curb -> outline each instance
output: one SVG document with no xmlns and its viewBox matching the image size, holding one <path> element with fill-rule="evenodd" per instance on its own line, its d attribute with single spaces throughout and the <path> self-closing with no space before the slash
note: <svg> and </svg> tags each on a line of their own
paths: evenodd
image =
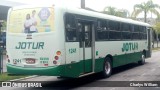
<svg viewBox="0 0 160 90">
<path fill-rule="evenodd" d="M 30 76 L 23 78 L 16 79 L 10 80 L 8 81 L 18 81 L 28 79 L 36 77 L 38 77 L 38 75 L 32 75 L 34 76 Z"/>
</svg>

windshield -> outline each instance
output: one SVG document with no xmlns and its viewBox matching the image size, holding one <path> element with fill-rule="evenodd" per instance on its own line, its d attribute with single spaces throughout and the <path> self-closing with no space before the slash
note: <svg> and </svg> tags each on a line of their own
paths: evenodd
<svg viewBox="0 0 160 90">
<path fill-rule="evenodd" d="M 54 26 L 54 12 L 53 8 L 33 8 L 31 9 L 20 9 L 11 11 L 9 18 L 8 31 L 8 32 L 15 33 L 33 33 L 48 32 L 53 31 L 54 27 L 53 24 Z"/>
</svg>

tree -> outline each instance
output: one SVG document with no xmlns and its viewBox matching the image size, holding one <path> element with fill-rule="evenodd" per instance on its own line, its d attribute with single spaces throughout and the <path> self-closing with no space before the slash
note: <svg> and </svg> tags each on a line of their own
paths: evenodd
<svg viewBox="0 0 160 90">
<path fill-rule="evenodd" d="M 140 4 L 135 4 L 134 7 L 134 11 L 133 11 L 131 16 L 135 18 L 141 13 L 144 12 L 144 22 L 148 21 L 146 20 L 147 18 L 147 13 L 150 12 L 156 15 L 158 16 L 156 17 L 159 17 L 159 13 L 157 9 L 156 11 L 156 8 L 160 9 L 160 6 L 158 4 L 154 4 L 152 0 L 147 1 L 145 4 L 145 2 Z"/>
<path fill-rule="evenodd" d="M 158 37 L 160 34 L 160 22 L 158 22 L 153 26 L 156 37 L 155 36 L 157 43 L 157 48 L 158 46 L 159 37 Z"/>
<path fill-rule="evenodd" d="M 116 16 L 117 16 L 125 18 L 129 17 L 130 15 L 129 11 L 125 9 L 121 9 L 117 11 Z"/>
<path fill-rule="evenodd" d="M 114 7 L 108 6 L 109 7 L 105 7 L 102 13 L 109 14 L 107 15 L 112 15 L 120 17 L 124 17 L 124 18 L 128 17 L 129 13 L 129 11 L 124 9 L 118 9 Z"/>
<path fill-rule="evenodd" d="M 153 27 L 155 31 L 159 34 L 160 34 L 160 22 L 157 22 Z"/>
<path fill-rule="evenodd" d="M 108 6 L 110 7 L 105 7 L 103 11 L 103 13 L 110 15 L 115 15 L 116 13 L 116 8 L 114 7 Z"/>
<path fill-rule="evenodd" d="M 4 19 L 2 23 L 1 21 L 0 29 L 0 33 L 3 31 L 1 30 L 6 30 L 7 21 L 5 20 Z"/>
<path fill-rule="evenodd" d="M 6 27 L 7 21 L 5 19 L 2 24 L 2 27 Z"/>
</svg>

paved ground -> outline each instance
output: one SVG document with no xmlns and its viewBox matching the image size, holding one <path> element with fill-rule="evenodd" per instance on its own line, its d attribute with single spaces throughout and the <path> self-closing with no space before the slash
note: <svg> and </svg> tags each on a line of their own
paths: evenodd
<svg viewBox="0 0 160 90">
<path fill-rule="evenodd" d="M 136 81 L 160 81 L 160 51 L 155 51 L 157 52 L 153 52 L 152 57 L 152 58 L 147 59 L 145 65 L 139 65 L 135 63 L 116 68 L 113 70 L 113 74 L 111 77 L 107 78 L 104 79 L 99 77 L 99 74 L 96 74 L 92 75 L 77 79 L 57 79 L 56 77 L 50 76 L 52 77 L 45 76 L 41 76 L 24 80 L 22 81 L 52 81 L 50 82 L 43 82 L 42 86 L 50 87 L 55 86 L 59 87 L 54 89 L 68 89 L 85 90 L 98 90 L 96 89 L 105 90 L 160 90 L 160 88 L 158 87 L 154 87 L 150 88 L 146 87 L 147 88 L 129 87 L 107 87 L 110 83 L 114 83 L 116 85 L 126 84 L 124 83 L 126 82 L 111 82 L 107 84 L 108 81 L 131 81 L 129 82 Z M 7 89 L 6 87 L 6 90 L 13 90 L 16 88 L 9 88 Z M 34 88 L 27 88 L 25 89 L 30 89 L 32 90 Z M 67 86 L 66 85 L 71 87 L 65 87 L 63 86 Z M 54 88 L 46 88 L 48 89 L 52 89 Z M 102 84 L 105 84 L 107 85 L 106 86 L 104 85 Z M 20 90 L 19 87 L 18 89 Z M 15 89 L 17 90 L 17 88 Z M 113 86 L 113 84 L 112 85 Z"/>
</svg>

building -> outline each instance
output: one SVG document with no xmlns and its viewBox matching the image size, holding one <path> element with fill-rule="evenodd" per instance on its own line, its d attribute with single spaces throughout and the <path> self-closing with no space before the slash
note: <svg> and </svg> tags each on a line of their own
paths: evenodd
<svg viewBox="0 0 160 90">
<path fill-rule="evenodd" d="M 0 22 L 3 22 L 3 20 L 7 20 L 7 14 L 10 7 L 21 5 L 25 5 L 22 3 L 15 2 L 4 0 L 0 0 Z"/>
<path fill-rule="evenodd" d="M 9 8 L 13 7 L 13 6 L 26 5 L 22 3 L 15 2 L 4 0 L 0 0 L 0 32 L 2 32 L 6 31 L 6 24 L 7 16 Z"/>
</svg>

